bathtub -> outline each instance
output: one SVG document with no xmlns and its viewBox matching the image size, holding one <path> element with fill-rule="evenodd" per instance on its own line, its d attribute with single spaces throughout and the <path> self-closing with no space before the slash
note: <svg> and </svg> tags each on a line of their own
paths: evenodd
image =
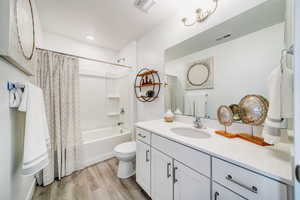
<svg viewBox="0 0 300 200">
<path fill-rule="evenodd" d="M 84 167 L 86 167 L 102 161 L 113 157 L 113 150 L 115 146 L 121 143 L 126 142 L 131 140 L 131 133 L 129 130 L 123 129 L 121 132 L 120 128 L 114 127 L 110 127 L 112 128 L 106 128 L 94 130 L 91 130 L 82 132 L 83 142 Z"/>
</svg>

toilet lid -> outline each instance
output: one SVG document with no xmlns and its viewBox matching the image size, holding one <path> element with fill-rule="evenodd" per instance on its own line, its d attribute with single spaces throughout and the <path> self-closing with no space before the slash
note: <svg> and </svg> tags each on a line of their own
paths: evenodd
<svg viewBox="0 0 300 200">
<path fill-rule="evenodd" d="M 123 143 L 116 146 L 114 150 L 115 152 L 124 153 L 134 153 L 136 150 L 136 143 L 134 142 L 125 142 L 127 143 Z"/>
</svg>

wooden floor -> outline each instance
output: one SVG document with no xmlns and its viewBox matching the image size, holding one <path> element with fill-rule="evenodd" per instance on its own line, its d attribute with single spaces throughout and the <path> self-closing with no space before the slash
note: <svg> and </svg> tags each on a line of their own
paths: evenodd
<svg viewBox="0 0 300 200">
<path fill-rule="evenodd" d="M 57 181 L 50 185 L 46 187 L 37 187 L 36 191 L 34 195 L 33 200 L 151 200 L 138 186 L 135 181 L 135 177 L 130 178 L 122 180 L 117 177 L 117 159 L 112 159 L 92 166 L 80 171 L 75 173 L 70 176 L 65 178 L 60 181 Z"/>
</svg>

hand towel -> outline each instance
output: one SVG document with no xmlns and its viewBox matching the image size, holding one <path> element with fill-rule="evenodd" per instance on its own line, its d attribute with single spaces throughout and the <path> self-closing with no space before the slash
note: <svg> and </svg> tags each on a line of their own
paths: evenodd
<svg viewBox="0 0 300 200">
<path fill-rule="evenodd" d="M 207 94 L 194 94 L 196 93 L 189 94 L 189 93 L 185 95 L 184 102 L 184 114 L 187 115 L 191 116 L 194 115 L 200 117 L 205 117 L 206 113 L 206 112 Z M 195 110 L 195 114 L 194 112 Z"/>
<path fill-rule="evenodd" d="M 33 175 L 35 174 L 47 166 L 49 162 L 48 155 L 48 145 L 50 145 L 50 140 L 48 126 L 46 118 L 45 106 L 44 102 L 43 93 L 41 89 L 29 83 L 26 83 L 20 106 L 18 110 L 22 112 L 26 112 L 25 132 L 24 143 L 23 163 L 22 170 L 22 175 Z"/>
<path fill-rule="evenodd" d="M 268 80 L 268 84 L 269 108 L 268 113 L 263 132 L 263 136 L 266 142 L 272 144 L 278 143 L 280 141 L 281 133 L 281 128 L 286 128 L 287 119 L 293 117 L 293 71 L 285 67 L 282 71 L 281 67 L 277 67 L 279 68 L 274 69 L 270 76 Z"/>
</svg>

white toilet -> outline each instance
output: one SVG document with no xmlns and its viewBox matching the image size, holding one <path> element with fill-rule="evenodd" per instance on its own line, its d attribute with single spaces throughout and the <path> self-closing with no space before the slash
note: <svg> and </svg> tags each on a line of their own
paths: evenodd
<svg viewBox="0 0 300 200">
<path fill-rule="evenodd" d="M 114 154 L 119 160 L 118 174 L 117 174 L 119 178 L 123 179 L 128 178 L 134 175 L 135 173 L 135 167 L 136 147 L 136 142 L 128 142 L 117 145 L 114 149 Z"/>
</svg>

